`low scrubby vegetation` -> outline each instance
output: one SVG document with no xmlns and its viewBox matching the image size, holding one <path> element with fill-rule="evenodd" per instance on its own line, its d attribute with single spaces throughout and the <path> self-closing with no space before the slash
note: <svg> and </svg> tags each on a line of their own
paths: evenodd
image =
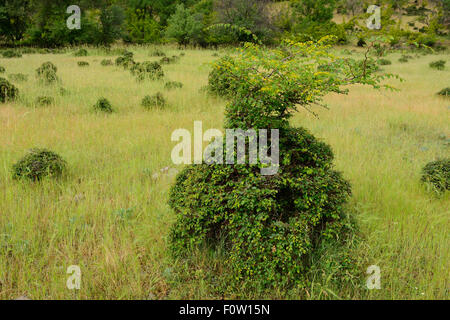
<svg viewBox="0 0 450 320">
<path fill-rule="evenodd" d="M 152 95 L 148 95 L 143 98 L 141 102 L 141 104 L 144 108 L 148 109 L 156 107 L 157 108 L 162 108 L 166 106 L 167 102 L 162 93 L 158 92 L 156 94 Z"/>
<path fill-rule="evenodd" d="M 28 154 L 18 161 L 12 168 L 12 175 L 14 179 L 19 179 L 24 178 L 35 181 L 40 180 L 45 177 L 60 177 L 66 168 L 67 164 L 65 160 L 62 157 L 55 153 L 46 149 L 35 148 L 30 150 Z"/>
<path fill-rule="evenodd" d="M 112 113 L 114 112 L 114 110 L 110 102 L 105 98 L 100 98 L 98 100 L 93 107 L 93 110 L 97 112 Z"/>
<path fill-rule="evenodd" d="M 0 77 L 0 102 L 3 103 L 9 101 L 15 100 L 18 96 L 18 89 L 6 79 Z"/>
<path fill-rule="evenodd" d="M 443 69 L 444 71 L 445 67 L 446 61 L 444 60 L 437 60 L 439 61 L 434 61 L 429 64 L 430 68 L 442 71 Z"/>
<path fill-rule="evenodd" d="M 433 188 L 435 190 L 439 193 L 443 192 L 450 189 L 450 159 L 446 159 L 438 160 L 429 163 L 423 168 L 421 180 L 426 183 L 430 184 Z"/>
<path fill-rule="evenodd" d="M 51 62 L 49 61 L 44 63 L 37 69 L 36 70 L 36 75 L 39 81 L 44 84 L 49 85 L 55 84 L 59 82 L 59 79 L 56 73 L 57 73 L 57 67 Z"/>
</svg>

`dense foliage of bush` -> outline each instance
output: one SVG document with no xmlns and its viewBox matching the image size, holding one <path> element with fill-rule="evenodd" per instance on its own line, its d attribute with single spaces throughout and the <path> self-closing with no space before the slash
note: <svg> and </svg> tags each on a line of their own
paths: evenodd
<svg viewBox="0 0 450 320">
<path fill-rule="evenodd" d="M 437 160 L 429 163 L 423 168 L 421 180 L 424 182 L 429 183 L 433 186 L 436 191 L 441 192 L 446 190 L 450 190 L 450 159 L 443 159 L 441 160 Z"/>
<path fill-rule="evenodd" d="M 166 106 L 166 100 L 162 94 L 163 93 L 158 92 L 157 93 L 151 96 L 148 95 L 144 97 L 141 103 L 142 106 L 147 109 L 155 107 L 161 108 L 165 106 Z"/>
<path fill-rule="evenodd" d="M 78 66 L 83 67 L 89 66 L 89 63 L 85 61 L 78 61 L 77 64 Z"/>
<path fill-rule="evenodd" d="M 36 70 L 36 75 L 39 81 L 42 83 L 49 85 L 59 82 L 59 79 L 56 74 L 57 70 L 57 67 L 51 62 L 49 61 L 44 63 L 37 69 Z"/>
<path fill-rule="evenodd" d="M 110 113 L 114 112 L 114 109 L 112 107 L 111 103 L 105 98 L 100 98 L 93 107 L 94 111 L 101 112 Z"/>
<path fill-rule="evenodd" d="M 4 73 L 6 70 L 3 66 L 0 66 L 0 73 Z"/>
<path fill-rule="evenodd" d="M 329 146 L 318 140 L 305 129 L 289 127 L 289 120 L 298 105 L 308 109 L 311 104 L 320 104 L 323 96 L 330 92 L 345 93 L 341 86 L 362 82 L 377 87 L 384 76 L 377 76 L 358 61 L 335 58 L 328 53 L 327 38 L 317 43 L 296 43 L 288 41 L 281 48 L 269 49 L 247 43 L 237 56 L 219 60 L 212 68 L 227 76 L 230 101 L 226 108 L 225 128 L 239 129 L 278 129 L 280 163 L 275 175 L 261 175 L 261 169 L 265 168 L 260 158 L 257 164 L 246 163 L 237 165 L 205 164 L 188 166 L 177 176 L 176 183 L 170 191 L 169 205 L 177 213 L 177 221 L 171 230 L 170 241 L 172 252 L 177 256 L 188 257 L 191 252 L 199 248 L 224 246 L 227 253 L 226 265 L 231 269 L 230 283 L 239 285 L 244 279 L 265 286 L 304 284 L 305 276 L 310 266 L 309 260 L 316 247 L 327 242 L 338 244 L 350 234 L 353 227 L 344 206 L 350 194 L 350 185 L 332 166 L 333 155 Z M 327 62 L 334 67 L 334 73 L 321 72 L 316 69 Z"/>
<path fill-rule="evenodd" d="M 4 103 L 4 102 L 13 100 L 17 98 L 19 92 L 17 88 L 7 80 L 4 78 L 0 77 L 0 103 Z"/>
<path fill-rule="evenodd" d="M 138 63 L 134 64 L 130 69 L 130 72 L 140 81 L 147 79 L 154 80 L 158 80 L 164 77 L 164 72 L 161 66 L 158 62 L 144 61 L 146 62 Z"/>
<path fill-rule="evenodd" d="M 12 170 L 14 179 L 26 178 L 34 181 L 39 180 L 45 177 L 58 177 L 63 173 L 67 165 L 66 161 L 57 154 L 51 151 L 44 149 L 31 149 L 29 153 L 13 165 Z"/>
<path fill-rule="evenodd" d="M 446 61 L 442 60 L 440 60 L 432 62 L 429 64 L 430 68 L 431 68 L 439 70 L 444 70 L 445 68 Z"/>
<path fill-rule="evenodd" d="M 176 81 L 168 81 L 167 83 L 166 81 L 164 88 L 168 90 L 176 89 L 184 87 L 182 86 L 184 85 L 180 82 Z"/>
</svg>

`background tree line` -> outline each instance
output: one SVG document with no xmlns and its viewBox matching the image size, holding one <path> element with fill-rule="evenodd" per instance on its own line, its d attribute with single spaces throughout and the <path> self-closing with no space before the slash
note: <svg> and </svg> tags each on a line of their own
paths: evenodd
<svg viewBox="0 0 450 320">
<path fill-rule="evenodd" d="M 419 1 L 397 0 L 297 0 L 286 1 L 266 0 L 78 0 L 77 5 L 82 9 L 81 30 L 69 30 L 65 24 L 69 15 L 65 9 L 75 1 L 69 0 L 0 0 L 0 42 L 4 45 L 30 45 L 48 47 L 83 44 L 108 45 L 119 39 L 129 43 L 159 43 L 169 41 L 176 41 L 181 45 L 214 46 L 252 40 L 251 34 L 266 43 L 273 43 L 282 38 L 290 37 L 299 40 L 322 37 L 327 34 L 335 35 L 341 43 L 347 42 L 349 33 L 363 31 L 364 27 L 358 26 L 355 18 L 337 24 L 331 20 L 336 13 L 352 17 L 361 17 L 370 4 L 384 5 L 383 16 L 385 26 L 397 24 L 392 19 L 393 13 L 416 15 L 423 15 L 429 29 L 421 30 L 425 34 L 438 33 L 448 29 L 449 23 L 450 0 Z M 219 23 L 233 28 L 212 28 Z"/>
</svg>

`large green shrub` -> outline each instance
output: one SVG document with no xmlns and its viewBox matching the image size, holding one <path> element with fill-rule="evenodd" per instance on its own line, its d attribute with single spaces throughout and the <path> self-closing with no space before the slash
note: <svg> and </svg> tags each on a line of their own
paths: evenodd
<svg viewBox="0 0 450 320">
<path fill-rule="evenodd" d="M 448 87 L 443 89 L 437 93 L 438 95 L 446 97 L 450 97 L 450 87 Z"/>
<path fill-rule="evenodd" d="M 60 156 L 53 152 L 45 149 L 31 149 L 30 152 L 15 164 L 13 165 L 12 170 L 14 179 L 25 178 L 32 180 L 40 180 L 44 177 L 48 176 L 53 177 L 57 177 L 61 175 L 66 168 L 66 162 Z"/>
<path fill-rule="evenodd" d="M 0 77 L 0 103 L 2 103 L 16 99 L 18 95 L 18 89 L 12 84 L 7 80 L 4 78 Z"/>
<path fill-rule="evenodd" d="M 225 128 L 236 129 L 279 129 L 279 165 L 273 175 L 262 175 L 261 170 L 266 167 L 258 157 L 258 164 L 243 163 L 238 165 L 204 164 L 187 166 L 178 176 L 170 192 L 169 203 L 177 215 L 177 220 L 171 230 L 170 247 L 175 256 L 188 257 L 191 252 L 199 248 L 224 246 L 227 253 L 226 267 L 231 271 L 230 283 L 238 284 L 245 279 L 264 286 L 302 284 L 310 267 L 310 257 L 318 246 L 330 242 L 337 245 L 350 234 L 353 227 L 344 208 L 350 193 L 350 185 L 332 166 L 333 155 L 329 146 L 318 140 L 305 129 L 289 127 L 289 119 L 298 104 L 309 110 L 311 104 L 320 104 L 324 95 L 330 92 L 345 93 L 341 86 L 357 83 L 363 83 L 378 87 L 382 77 L 376 75 L 362 63 L 351 59 L 338 59 L 328 54 L 329 47 L 324 40 L 314 43 L 302 43 L 286 42 L 281 48 L 269 49 L 248 43 L 237 56 L 219 60 L 213 67 L 213 72 L 218 70 L 226 76 L 230 102 L 227 106 Z M 318 66 L 327 63 L 335 66 L 333 73 L 318 71 Z M 224 157 L 231 155 L 226 150 Z"/>
<path fill-rule="evenodd" d="M 421 180 L 432 185 L 436 191 L 441 192 L 446 190 L 450 190 L 450 159 L 443 159 L 441 160 L 437 160 L 429 163 L 423 168 Z"/>
<path fill-rule="evenodd" d="M 116 66 L 121 66 L 125 69 L 128 69 L 137 63 L 133 60 L 133 53 L 125 50 L 122 55 L 117 58 L 116 58 L 115 62 Z"/>
</svg>

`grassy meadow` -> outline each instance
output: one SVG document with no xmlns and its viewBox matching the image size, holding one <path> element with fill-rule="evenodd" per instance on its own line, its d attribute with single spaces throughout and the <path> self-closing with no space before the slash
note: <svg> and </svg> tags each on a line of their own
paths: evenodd
<svg viewBox="0 0 450 320">
<path fill-rule="evenodd" d="M 391 81 L 399 92 L 378 91 L 362 86 L 351 87 L 349 95 L 330 95 L 326 98 L 331 110 L 316 108 L 318 118 L 301 109 L 292 120 L 293 125 L 306 127 L 316 136 L 330 144 L 335 152 L 335 165 L 352 184 L 353 194 L 349 205 L 356 215 L 364 240 L 357 249 L 357 267 L 361 276 L 352 285 L 335 286 L 330 278 L 320 279 L 308 289 L 259 293 L 244 289 L 240 292 L 222 292 L 216 289 L 216 274 L 221 272 L 220 260 L 213 257 L 198 257 L 194 266 L 171 258 L 166 241 L 170 227 L 176 218 L 167 205 L 168 191 L 175 178 L 169 174 L 155 179 L 151 176 L 166 166 L 173 166 L 170 155 L 176 143 L 171 141 L 171 133 L 178 128 L 193 130 L 194 121 L 203 120 L 203 130 L 223 127 L 223 113 L 226 101 L 209 95 L 202 89 L 207 83 L 210 62 L 216 59 L 212 50 L 185 50 L 178 63 L 163 66 L 166 80 L 181 81 L 184 88 L 169 91 L 164 89 L 164 81 L 137 82 L 130 72 L 120 67 L 100 65 L 102 58 L 114 60 L 117 56 L 89 47 L 89 57 L 75 57 L 71 51 L 64 54 L 24 54 L 22 58 L 0 59 L 0 64 L 6 68 L 6 74 L 21 73 L 28 75 L 28 82 L 11 81 L 21 90 L 18 102 L 0 104 L 0 299 L 14 299 L 22 295 L 34 299 L 213 299 L 217 298 L 328 299 L 448 299 L 450 286 L 449 218 L 450 203 L 448 193 L 438 196 L 420 183 L 420 170 L 429 161 L 449 156 L 450 101 L 435 94 L 449 84 L 450 68 L 440 71 L 429 68 L 430 61 L 442 59 L 450 63 L 448 54 L 418 55 L 407 63 L 399 63 L 400 52 L 387 55 L 393 65 L 381 66 L 385 71 L 399 74 L 406 82 Z M 10 167 L 32 147 L 49 148 L 62 156 L 69 164 L 68 173 L 58 180 L 47 179 L 37 183 L 12 180 Z M 35 70 L 45 61 L 53 62 L 67 92 L 61 95 L 58 87 L 44 87 L 35 78 Z M 167 97 L 168 106 L 161 110 L 146 110 L 140 104 L 143 97 L 160 91 Z M 381 270 L 381 290 L 369 290 L 365 287 L 366 267 L 377 264 Z M 82 276 L 81 290 L 69 290 L 66 286 L 69 265 L 80 265 Z M 100 97 L 108 98 L 117 112 L 107 115 L 92 112 L 92 107 Z M 136 61 L 157 60 L 149 55 L 156 47 L 129 47 Z M 35 106 L 36 97 L 45 95 L 55 97 L 55 103 L 45 107 Z M 175 47 L 159 47 L 170 56 L 182 52 Z M 89 61 L 90 67 L 79 67 L 76 61 Z"/>
</svg>

